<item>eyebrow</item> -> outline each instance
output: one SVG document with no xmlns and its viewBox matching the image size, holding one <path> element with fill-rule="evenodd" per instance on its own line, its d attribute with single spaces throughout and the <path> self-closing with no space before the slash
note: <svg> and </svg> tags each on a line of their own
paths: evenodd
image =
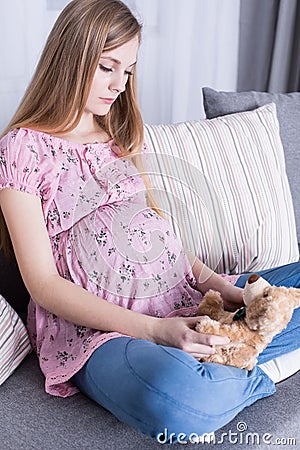
<svg viewBox="0 0 300 450">
<path fill-rule="evenodd" d="M 101 56 L 100 60 L 101 59 L 106 59 L 111 61 L 117 64 L 121 64 L 121 60 L 120 62 L 118 59 L 108 56 Z M 136 65 L 137 61 L 135 61 L 135 62 L 129 65 L 128 66 L 128 67 L 132 67 L 132 66 Z"/>
</svg>

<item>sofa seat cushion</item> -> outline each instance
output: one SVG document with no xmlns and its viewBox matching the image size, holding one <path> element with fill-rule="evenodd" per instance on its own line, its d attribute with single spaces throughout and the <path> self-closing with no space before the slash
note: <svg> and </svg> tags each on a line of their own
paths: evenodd
<svg viewBox="0 0 300 450">
<path fill-rule="evenodd" d="M 109 450 L 113 449 L 132 450 L 156 450 L 164 448 L 161 444 L 141 434 L 132 428 L 119 421 L 107 411 L 80 393 L 68 398 L 53 397 L 44 392 L 44 378 L 39 369 L 37 358 L 32 352 L 25 359 L 14 373 L 0 389 L 0 402 L 3 412 L 0 417 L 1 442 L 3 449 L 35 449 L 52 450 L 58 448 L 63 450 L 74 449 L 94 449 Z M 244 450 L 248 448 L 259 450 L 274 447 L 277 443 L 277 448 L 296 448 L 296 443 L 300 442 L 300 413 L 297 400 L 300 384 L 300 372 L 277 385 L 277 392 L 271 396 L 258 401 L 238 414 L 232 421 L 216 432 L 216 447 L 224 450 Z M 213 444 L 198 444 L 199 448 L 209 450 L 216 448 Z M 183 448 L 187 450 L 195 450 L 198 446 L 188 442 Z M 279 447 L 279 438 L 284 446 Z M 170 449 L 175 447 L 167 445 Z"/>
</svg>

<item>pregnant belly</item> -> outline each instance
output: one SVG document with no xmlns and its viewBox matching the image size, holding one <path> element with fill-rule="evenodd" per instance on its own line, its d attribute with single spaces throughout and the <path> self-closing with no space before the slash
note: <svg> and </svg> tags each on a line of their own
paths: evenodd
<svg viewBox="0 0 300 450">
<path fill-rule="evenodd" d="M 168 293 L 176 286 L 186 282 L 186 276 L 190 271 L 190 266 L 183 250 L 181 242 L 176 236 L 168 222 L 155 213 L 152 209 L 145 206 L 122 203 L 118 205 L 108 205 L 100 208 L 78 221 L 68 235 L 68 265 L 72 267 L 72 278 L 83 284 L 88 282 L 96 284 L 99 295 L 105 296 L 105 292 L 110 295 L 115 295 L 130 299 L 144 298 Z"/>
</svg>

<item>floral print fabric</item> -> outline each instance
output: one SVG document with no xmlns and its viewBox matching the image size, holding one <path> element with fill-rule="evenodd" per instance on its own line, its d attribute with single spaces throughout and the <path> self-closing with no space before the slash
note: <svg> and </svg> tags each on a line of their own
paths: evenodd
<svg viewBox="0 0 300 450">
<path fill-rule="evenodd" d="M 97 296 L 110 302 L 141 313 L 159 317 L 177 314 L 194 315 L 202 296 L 196 288 L 190 265 L 181 245 L 168 222 L 147 207 L 145 187 L 142 178 L 130 159 L 117 157 L 118 150 L 113 141 L 86 145 L 73 143 L 45 133 L 28 129 L 18 129 L 10 132 L 0 140 L 0 188 L 8 187 L 40 196 L 44 217 L 58 271 L 61 276 L 86 289 Z M 28 312 L 28 330 L 32 344 L 38 355 L 41 368 L 46 378 L 46 390 L 49 394 L 66 397 L 75 393 L 79 390 L 69 380 L 84 365 L 95 349 L 108 340 L 122 335 L 114 331 L 104 332 L 71 323 L 43 309 L 31 299 Z"/>
</svg>

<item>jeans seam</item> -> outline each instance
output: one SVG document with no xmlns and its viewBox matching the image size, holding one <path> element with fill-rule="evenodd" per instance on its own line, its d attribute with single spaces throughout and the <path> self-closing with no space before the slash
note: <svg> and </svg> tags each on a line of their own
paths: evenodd
<svg viewBox="0 0 300 450">
<path fill-rule="evenodd" d="M 163 351 L 167 352 L 168 354 L 181 363 L 194 372 L 195 372 L 189 365 L 182 361 L 170 352 L 168 350 L 166 347 L 161 347 Z M 241 378 L 232 376 L 230 377 L 224 378 L 224 379 L 219 381 L 217 380 L 214 381 L 214 383 L 223 383 L 226 379 L 237 380 L 241 380 L 239 379 Z M 202 364 L 204 365 L 208 363 L 203 362 Z M 247 370 L 245 369 L 238 369 L 241 370 Z M 215 363 L 209 363 L 212 364 L 217 364 Z"/>
</svg>

